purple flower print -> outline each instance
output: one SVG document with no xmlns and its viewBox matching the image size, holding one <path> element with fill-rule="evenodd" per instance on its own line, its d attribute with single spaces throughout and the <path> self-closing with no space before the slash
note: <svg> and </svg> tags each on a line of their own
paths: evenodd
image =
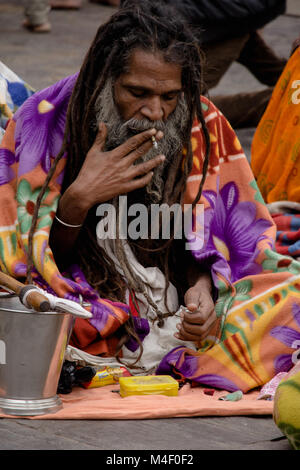
<svg viewBox="0 0 300 470">
<path fill-rule="evenodd" d="M 45 172 L 49 171 L 51 164 L 51 159 L 57 155 L 61 147 L 63 138 L 65 123 L 65 119 L 68 102 L 77 76 L 75 75 L 62 80 L 54 85 L 33 95 L 19 108 L 14 117 L 16 124 L 15 136 L 16 150 L 16 158 L 19 163 L 19 176 L 20 176 L 34 169 L 40 163 Z"/>
<path fill-rule="evenodd" d="M 274 364 L 276 374 L 280 372 L 285 372 L 289 371 L 294 364 L 298 357 L 294 357 L 295 353 L 300 349 L 300 305 L 294 303 L 292 307 L 292 311 L 294 318 L 295 322 L 299 325 L 299 330 L 294 329 L 290 327 L 284 326 L 279 326 L 275 327 L 271 330 L 270 335 L 278 340 L 285 345 L 295 350 L 294 354 L 282 354 L 276 357 Z"/>
<path fill-rule="evenodd" d="M 231 392 L 233 392 L 239 390 L 239 387 L 234 383 L 230 380 L 225 377 L 215 374 L 205 374 L 192 379 L 194 380 L 193 381 L 203 385 L 205 385 L 216 388 L 216 389 L 225 390 Z"/>
<path fill-rule="evenodd" d="M 249 201 L 239 202 L 239 192 L 238 188 L 234 182 L 230 182 L 223 187 L 218 195 L 213 191 L 204 191 L 203 195 L 209 202 L 211 207 L 204 212 L 204 247 L 200 250 L 193 252 L 194 256 L 200 261 L 210 260 L 213 265 L 213 271 L 217 271 L 230 281 L 234 282 L 248 275 L 259 273 L 262 268 L 255 260 L 258 254 L 257 244 L 261 240 L 265 238 L 264 233 L 271 225 L 270 221 L 263 219 L 256 219 L 256 207 L 255 203 Z"/>
<path fill-rule="evenodd" d="M 164 356 L 156 370 L 156 375 L 170 375 L 176 378 L 178 375 L 183 376 L 192 381 L 200 384 L 210 386 L 218 389 L 230 391 L 231 392 L 236 391 L 240 388 L 235 383 L 223 376 L 216 374 L 210 374 L 196 375 L 196 373 L 199 368 L 199 356 L 190 355 L 186 354 L 183 362 L 179 365 L 182 355 L 187 348 L 182 347 L 176 347 L 169 352 L 166 356 Z"/>
</svg>

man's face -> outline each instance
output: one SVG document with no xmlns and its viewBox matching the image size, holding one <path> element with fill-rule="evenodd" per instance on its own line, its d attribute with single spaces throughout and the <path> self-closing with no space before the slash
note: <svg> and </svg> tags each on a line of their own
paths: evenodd
<svg viewBox="0 0 300 470">
<path fill-rule="evenodd" d="M 166 121 L 170 114 L 175 110 L 179 96 L 182 92 L 181 71 L 181 66 L 171 63 L 167 63 L 160 54 L 155 54 L 138 49 L 131 54 L 128 66 L 128 71 L 124 72 L 116 81 L 114 87 L 114 100 L 116 105 L 123 120 L 126 121 L 133 118 L 138 120 L 145 119 L 152 121 Z"/>
<path fill-rule="evenodd" d="M 163 132 L 163 138 L 158 141 L 158 148 L 153 147 L 145 154 L 140 157 L 135 163 L 148 160 L 159 154 L 164 154 L 166 158 L 165 162 L 155 168 L 153 177 L 146 189 L 147 193 L 151 195 L 153 202 L 157 202 L 161 199 L 164 187 L 162 177 L 164 167 L 183 147 L 182 137 L 186 132 L 189 115 L 187 103 L 182 89 L 181 78 L 181 66 L 173 64 L 166 63 L 160 54 L 153 54 L 139 49 L 132 52 L 126 71 L 113 83 L 112 79 L 108 78 L 97 100 L 95 107 L 97 125 L 101 121 L 106 124 L 108 132 L 105 146 L 105 150 L 111 150 L 122 144 L 133 135 L 154 127 Z"/>
</svg>

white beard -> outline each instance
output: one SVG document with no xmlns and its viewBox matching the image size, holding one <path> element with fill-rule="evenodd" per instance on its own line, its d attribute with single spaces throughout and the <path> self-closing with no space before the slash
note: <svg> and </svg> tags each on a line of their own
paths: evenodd
<svg viewBox="0 0 300 470">
<path fill-rule="evenodd" d="M 153 128 L 163 131 L 164 136 L 161 140 L 157 142 L 157 148 L 153 147 L 145 154 L 138 159 L 135 164 L 148 161 L 157 155 L 162 154 L 166 157 L 165 161 L 153 170 L 153 176 L 149 184 L 147 185 L 146 190 L 152 203 L 157 203 L 161 202 L 164 185 L 162 175 L 165 167 L 173 156 L 180 152 L 183 146 L 182 140 L 182 136 L 186 128 L 188 119 L 188 110 L 186 101 L 183 94 L 179 97 L 177 105 L 175 109 L 168 118 L 166 122 L 162 121 L 152 121 L 145 119 L 139 120 L 132 118 L 127 121 L 122 120 L 114 101 L 113 94 L 113 85 L 111 79 L 108 79 L 99 96 L 96 102 L 96 126 L 102 121 L 106 124 L 108 132 L 105 147 L 106 150 L 111 150 L 120 145 L 132 136 L 145 130 Z"/>
</svg>

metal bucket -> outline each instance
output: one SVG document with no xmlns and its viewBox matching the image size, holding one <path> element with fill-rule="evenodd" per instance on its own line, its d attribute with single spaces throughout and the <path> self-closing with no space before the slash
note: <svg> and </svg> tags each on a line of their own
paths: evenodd
<svg viewBox="0 0 300 470">
<path fill-rule="evenodd" d="M 72 314 L 53 312 L 38 312 L 27 309 L 20 301 L 17 295 L 1 294 L 0 299 L 0 411 L 9 415 L 30 416 L 56 412 L 62 407 L 62 403 L 57 394 L 57 388 L 65 352 L 74 323 Z"/>
</svg>

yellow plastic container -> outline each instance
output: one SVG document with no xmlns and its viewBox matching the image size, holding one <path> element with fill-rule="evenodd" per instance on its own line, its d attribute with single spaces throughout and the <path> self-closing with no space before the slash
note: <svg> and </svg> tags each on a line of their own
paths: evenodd
<svg viewBox="0 0 300 470">
<path fill-rule="evenodd" d="M 175 379 L 170 376 L 156 375 L 158 376 L 143 376 L 121 377 L 119 378 L 120 390 L 120 396 L 125 397 L 135 395 L 151 395 L 158 394 L 170 396 L 177 396 L 179 387 L 178 383 Z"/>
<path fill-rule="evenodd" d="M 107 367 L 98 369 L 95 375 L 90 382 L 82 384 L 84 388 L 96 388 L 108 385 L 115 384 L 118 382 L 120 377 L 125 376 L 129 376 L 131 375 L 125 367 L 113 368 Z"/>
</svg>

